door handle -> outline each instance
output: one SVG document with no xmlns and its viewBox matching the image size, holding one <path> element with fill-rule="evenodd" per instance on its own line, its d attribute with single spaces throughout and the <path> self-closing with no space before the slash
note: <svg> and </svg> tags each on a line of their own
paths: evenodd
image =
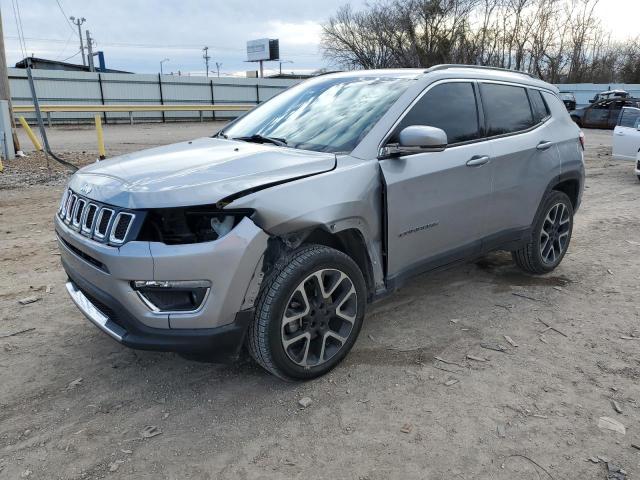
<svg viewBox="0 0 640 480">
<path fill-rule="evenodd" d="M 552 146 L 553 144 L 553 142 L 547 141 L 541 141 L 536 147 L 537 150 L 546 150 Z"/>
<path fill-rule="evenodd" d="M 466 165 L 472 167 L 481 166 L 489 162 L 490 158 L 489 156 L 482 156 L 476 155 L 466 162 Z"/>
<path fill-rule="evenodd" d="M 617 134 L 616 135 L 622 136 L 626 135 L 623 133 L 625 132 L 619 131 L 615 133 Z"/>
</svg>

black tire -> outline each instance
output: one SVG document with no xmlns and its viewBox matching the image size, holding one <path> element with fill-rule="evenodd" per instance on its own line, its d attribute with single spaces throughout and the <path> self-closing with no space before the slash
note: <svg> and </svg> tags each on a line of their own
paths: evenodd
<svg viewBox="0 0 640 480">
<path fill-rule="evenodd" d="M 637 175 L 638 180 L 640 181 L 640 175 Z"/>
<path fill-rule="evenodd" d="M 580 118 L 576 116 L 571 116 L 571 118 L 575 124 L 576 123 L 581 129 L 582 127 L 582 122 Z"/>
<path fill-rule="evenodd" d="M 366 287 L 362 273 L 356 263 L 348 256 L 337 250 L 322 245 L 305 245 L 280 260 L 273 268 L 263 283 L 256 305 L 255 315 L 247 336 L 247 346 L 250 354 L 257 363 L 269 372 L 285 380 L 307 380 L 323 375 L 336 366 L 347 354 L 355 342 L 362 325 L 366 302 Z M 322 300 L 313 300 L 318 288 L 328 289 L 317 284 L 312 276 L 319 272 L 320 278 L 337 277 L 333 292 L 344 296 L 341 304 L 336 306 L 332 318 L 327 305 L 335 305 L 341 301 L 330 298 L 322 307 Z M 304 363 L 308 363 L 312 342 L 319 342 L 323 345 L 316 365 L 301 365 L 292 359 L 292 349 L 299 345 L 307 350 L 303 356 Z M 306 298 L 307 315 L 285 325 L 285 314 L 291 312 L 295 302 L 294 295 L 299 295 L 298 308 Z M 326 333 L 333 321 L 346 326 L 343 341 L 340 347 Z M 310 331 L 313 338 L 304 339 L 305 344 L 295 343 L 285 349 L 287 330 L 292 325 L 295 330 L 291 334 L 292 338 L 298 338 Z M 349 301 L 350 317 L 355 320 L 344 323 L 343 312 L 336 313 Z M 313 321 L 324 318 L 324 330 L 312 331 Z M 329 351 L 324 348 L 332 342 L 332 357 L 323 362 Z M 305 289 L 305 298 L 300 297 L 300 288 Z M 293 318 L 299 316 L 301 312 L 294 312 Z M 348 281 L 343 278 L 340 273 L 345 274 Z"/>
<path fill-rule="evenodd" d="M 573 225 L 573 207 L 569 198 L 565 193 L 553 190 L 545 197 L 541 205 L 532 229 L 531 240 L 521 248 L 512 252 L 512 257 L 515 263 L 524 271 L 534 274 L 545 274 L 555 269 L 561 262 L 569 246 L 571 238 Z M 548 216 L 557 205 L 562 205 L 568 214 L 568 227 L 561 226 L 563 232 L 555 234 L 562 236 L 563 242 L 566 227 L 566 243 L 557 243 L 559 250 L 556 254 L 554 239 L 552 239 L 553 259 L 549 259 L 551 251 L 545 259 L 542 252 L 546 250 L 547 244 L 543 239 L 543 235 L 549 242 L 549 237 L 542 233 L 543 228 L 549 228 L 553 230 L 554 224 L 548 223 Z M 555 238 L 553 232 L 551 237 Z"/>
</svg>

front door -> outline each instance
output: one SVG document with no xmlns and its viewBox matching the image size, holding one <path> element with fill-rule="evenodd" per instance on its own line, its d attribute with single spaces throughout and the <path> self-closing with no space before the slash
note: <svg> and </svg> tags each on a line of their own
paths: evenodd
<svg viewBox="0 0 640 480">
<path fill-rule="evenodd" d="M 420 153 L 381 160 L 380 164 L 386 185 L 387 211 L 387 277 L 390 281 L 451 262 L 479 251 L 481 233 L 491 192 L 491 174 L 489 152 L 481 137 L 475 85 L 468 81 L 448 81 L 428 88 L 394 129 L 388 143 L 394 143 L 401 129 L 413 125 L 424 125 L 442 128 L 448 135 L 448 146 L 444 151 Z"/>
<path fill-rule="evenodd" d="M 613 139 L 613 157 L 628 160 L 635 160 L 640 148 L 640 131 L 637 129 L 640 128 L 640 108 L 626 107 L 623 110 L 618 123 L 614 130 Z"/>
</svg>

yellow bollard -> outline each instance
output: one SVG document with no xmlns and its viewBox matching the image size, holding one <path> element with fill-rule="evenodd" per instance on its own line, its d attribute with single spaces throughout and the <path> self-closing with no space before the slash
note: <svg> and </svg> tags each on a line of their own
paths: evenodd
<svg viewBox="0 0 640 480">
<path fill-rule="evenodd" d="M 19 121 L 26 133 L 30 139 L 34 147 L 37 151 L 42 151 L 43 149 L 40 143 L 28 124 L 26 120 L 25 120 L 23 116 L 19 117 Z"/>
<path fill-rule="evenodd" d="M 95 114 L 95 124 L 96 128 L 98 145 L 99 155 L 100 160 L 104 160 L 106 157 L 103 132 L 101 120 L 101 114 Z"/>
</svg>

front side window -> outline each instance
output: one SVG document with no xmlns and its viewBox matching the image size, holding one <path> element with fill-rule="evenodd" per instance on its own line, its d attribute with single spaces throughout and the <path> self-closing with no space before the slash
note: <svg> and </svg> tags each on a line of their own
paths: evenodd
<svg viewBox="0 0 640 480">
<path fill-rule="evenodd" d="M 636 128 L 637 123 L 640 119 L 640 109 L 632 108 L 624 108 L 621 113 L 619 120 L 618 125 L 623 127 Z"/>
<path fill-rule="evenodd" d="M 498 84 L 482 83 L 480 88 L 487 129 L 487 137 L 511 133 L 525 130 L 531 127 L 535 124 L 531 109 L 525 88 L 514 86 Z"/>
<path fill-rule="evenodd" d="M 220 134 L 227 138 L 254 139 L 258 137 L 269 137 L 285 143 L 287 147 L 326 152 L 351 152 L 361 140 L 415 79 L 415 75 L 406 75 L 397 77 L 380 77 L 364 76 L 321 78 L 305 82 L 288 90 L 252 111 L 225 129 Z"/>
<path fill-rule="evenodd" d="M 480 138 L 478 115 L 473 85 L 469 82 L 454 82 L 437 85 L 425 93 L 404 117 L 396 129 L 391 141 L 396 141 L 399 133 L 404 127 L 416 125 L 436 127 L 445 131 L 448 139 L 448 144 L 455 144 Z"/>
</svg>

